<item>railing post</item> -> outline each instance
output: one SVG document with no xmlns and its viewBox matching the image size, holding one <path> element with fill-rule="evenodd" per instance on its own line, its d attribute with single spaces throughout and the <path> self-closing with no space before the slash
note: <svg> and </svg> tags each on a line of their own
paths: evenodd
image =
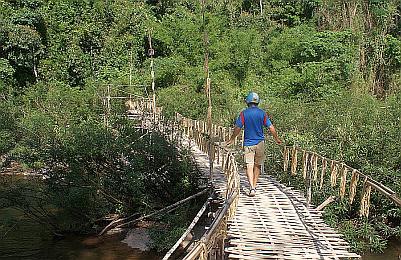
<svg viewBox="0 0 401 260">
<path fill-rule="evenodd" d="M 110 85 L 108 85 L 107 87 L 107 91 L 106 108 L 106 115 L 105 119 L 106 127 L 109 127 L 109 120 L 111 112 L 111 94 Z"/>
<path fill-rule="evenodd" d="M 310 164 L 311 166 L 311 164 L 307 162 L 306 165 L 307 176 L 306 179 L 307 191 L 306 206 L 309 207 L 312 199 L 312 174 Z M 313 159 L 313 155 L 311 155 L 311 162 Z"/>
</svg>

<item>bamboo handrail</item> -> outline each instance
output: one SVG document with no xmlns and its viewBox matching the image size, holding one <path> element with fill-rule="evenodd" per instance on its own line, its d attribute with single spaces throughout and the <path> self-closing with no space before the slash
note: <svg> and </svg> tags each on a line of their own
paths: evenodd
<svg viewBox="0 0 401 260">
<path fill-rule="evenodd" d="M 190 225 L 189 225 L 187 229 L 171 248 L 166 254 L 163 258 L 162 260 L 166 260 L 170 258 L 175 251 L 179 246 L 185 239 L 195 226 L 198 222 L 201 216 L 202 216 L 210 202 L 211 201 L 207 200 L 194 218 Z"/>
<path fill-rule="evenodd" d="M 385 185 L 375 180 L 371 177 L 354 168 L 347 165 L 343 162 L 325 157 L 315 152 L 310 151 L 294 145 L 293 146 L 283 145 L 284 167 L 284 172 L 287 172 L 288 168 L 286 164 L 290 162 L 296 164 L 297 164 L 298 160 L 293 158 L 299 153 L 311 156 L 316 159 L 319 159 L 323 164 L 329 162 L 338 169 L 330 169 L 331 173 L 334 170 L 339 172 L 332 178 L 335 178 L 334 185 L 332 182 L 332 187 L 336 187 L 336 180 L 339 174 L 342 174 L 342 179 L 340 187 L 340 197 L 344 196 L 346 182 L 347 176 L 346 178 L 347 173 L 356 174 L 364 178 L 364 187 L 367 186 L 375 190 L 386 197 L 393 202 L 398 206 L 401 206 L 401 199 L 395 192 Z M 369 211 L 369 200 L 366 196 L 370 197 L 370 192 L 365 195 L 362 191 L 362 196 L 361 200 L 364 200 L 364 203 L 361 203 L 360 215 L 364 217 L 368 217 Z M 310 172 L 312 167 L 317 169 L 317 165 L 311 165 L 311 160 L 307 159 L 303 167 L 303 171 Z M 318 181 L 322 184 L 319 185 L 322 186 L 323 180 L 323 175 L 327 169 L 324 167 L 322 171 L 322 175 L 320 180 L 315 179 L 315 182 Z M 351 182 L 356 181 L 357 182 L 359 178 L 352 178 L 350 185 L 357 185 Z M 291 169 L 296 169 L 296 165 L 291 165 Z M 312 187 L 310 182 L 307 188 L 308 190 Z M 350 203 L 354 202 L 353 201 L 353 196 L 352 199 L 350 197 Z M 308 196 L 308 203 L 312 199 Z M 291 150 L 295 151 L 297 152 L 291 152 Z M 292 160 L 288 159 L 291 157 Z M 352 192 L 355 193 L 355 190 Z M 354 196 L 355 194 L 351 195 Z"/>
<path fill-rule="evenodd" d="M 213 222 L 211 226 L 208 230 L 197 243 L 197 245 L 182 259 L 185 260 L 189 260 L 196 259 L 202 254 L 205 249 L 206 245 L 210 242 L 211 238 L 216 232 L 219 227 L 222 223 L 226 215 L 234 201 L 237 197 L 239 195 L 238 191 L 233 191 L 223 205 L 217 217 Z"/>
</svg>

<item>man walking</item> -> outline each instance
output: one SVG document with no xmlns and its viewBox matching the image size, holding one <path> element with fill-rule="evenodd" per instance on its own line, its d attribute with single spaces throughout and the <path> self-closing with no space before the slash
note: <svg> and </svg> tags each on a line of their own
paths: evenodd
<svg viewBox="0 0 401 260">
<path fill-rule="evenodd" d="M 244 157 L 247 168 L 247 175 L 250 186 L 249 196 L 253 197 L 256 193 L 256 184 L 258 180 L 265 157 L 264 150 L 264 138 L 263 126 L 268 127 L 277 144 L 281 144 L 282 143 L 278 136 L 276 131 L 265 111 L 259 108 L 260 99 L 257 93 L 249 92 L 245 100 L 247 104 L 248 108 L 242 111 L 236 121 L 234 131 L 230 139 L 227 143 L 227 145 L 231 145 L 236 137 L 244 126 Z"/>
</svg>

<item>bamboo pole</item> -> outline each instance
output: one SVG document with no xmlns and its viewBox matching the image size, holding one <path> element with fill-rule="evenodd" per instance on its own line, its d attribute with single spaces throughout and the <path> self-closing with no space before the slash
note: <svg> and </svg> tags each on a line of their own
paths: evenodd
<svg viewBox="0 0 401 260">
<path fill-rule="evenodd" d="M 154 53 L 154 49 L 152 48 L 152 44 L 151 33 L 149 30 L 148 34 L 149 48 L 149 50 L 148 50 L 151 61 L 150 65 L 151 69 L 151 75 L 152 81 L 151 85 L 152 89 L 152 105 L 153 111 L 154 117 L 156 113 L 156 104 L 155 85 L 155 81 L 154 62 L 154 58 L 153 60 Z M 155 117 L 153 118 L 155 121 Z"/>
<path fill-rule="evenodd" d="M 322 210 L 328 205 L 336 200 L 336 196 L 331 196 L 328 198 L 321 204 L 316 208 L 317 211 L 321 211 Z"/>
<path fill-rule="evenodd" d="M 307 178 L 306 176 L 307 192 L 307 197 L 306 206 L 309 207 L 312 199 L 312 169 L 309 169 L 312 167 L 308 167 L 308 163 L 306 166 L 306 172 Z M 314 156 L 310 156 L 312 157 Z M 314 158 L 310 158 L 312 159 Z"/>
<path fill-rule="evenodd" d="M 128 227 L 129 226 L 133 224 L 143 220 L 162 213 L 168 211 L 177 207 L 191 200 L 204 194 L 209 191 L 209 188 L 207 188 L 199 192 L 184 199 L 177 202 L 162 209 L 156 211 L 152 213 L 139 218 L 128 222 L 117 225 L 116 228 Z"/>
<path fill-rule="evenodd" d="M 166 254 L 163 258 L 162 260 L 166 260 L 170 258 L 171 256 L 179 246 L 185 239 L 195 226 L 198 222 L 201 217 L 209 205 L 209 200 L 207 200 L 194 218 L 190 225 L 189 225 L 187 229 L 177 241 Z"/>
<path fill-rule="evenodd" d="M 107 111 L 106 122 L 106 126 L 109 127 L 109 121 L 111 110 L 111 94 L 110 85 L 108 85 L 107 88 L 107 98 L 106 105 L 107 103 L 106 107 Z"/>
<path fill-rule="evenodd" d="M 291 156 L 291 175 L 295 176 L 297 173 L 297 151 L 294 146 L 292 149 Z"/>
</svg>

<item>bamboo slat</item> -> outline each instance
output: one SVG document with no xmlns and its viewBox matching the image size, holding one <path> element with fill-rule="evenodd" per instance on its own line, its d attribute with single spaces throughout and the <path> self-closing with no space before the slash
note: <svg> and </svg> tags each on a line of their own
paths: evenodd
<svg viewBox="0 0 401 260">
<path fill-rule="evenodd" d="M 284 164 L 283 168 L 285 173 L 287 172 L 289 163 L 290 151 L 288 147 L 284 147 L 284 153 L 283 151 L 284 155 L 283 157 L 284 159 Z"/>
<path fill-rule="evenodd" d="M 350 204 L 352 204 L 353 203 L 356 192 L 356 190 L 359 178 L 359 174 L 358 174 L 357 170 L 354 169 L 352 173 L 350 188 L 350 197 L 349 195 Z"/>
<path fill-rule="evenodd" d="M 297 174 L 297 159 L 298 161 L 297 154 L 297 149 L 294 147 L 293 147 L 291 155 L 291 175 L 293 175 L 293 176 Z"/>
<path fill-rule="evenodd" d="M 343 199 L 345 195 L 346 187 L 346 182 L 347 178 L 348 166 L 347 168 L 344 164 L 342 167 L 342 168 L 340 188 L 340 192 L 339 193 L 341 199 Z"/>
<path fill-rule="evenodd" d="M 321 172 L 320 185 L 319 184 L 320 189 L 322 189 L 324 180 L 324 176 L 327 168 L 327 160 L 324 158 L 322 158 L 322 168 Z"/>
</svg>

